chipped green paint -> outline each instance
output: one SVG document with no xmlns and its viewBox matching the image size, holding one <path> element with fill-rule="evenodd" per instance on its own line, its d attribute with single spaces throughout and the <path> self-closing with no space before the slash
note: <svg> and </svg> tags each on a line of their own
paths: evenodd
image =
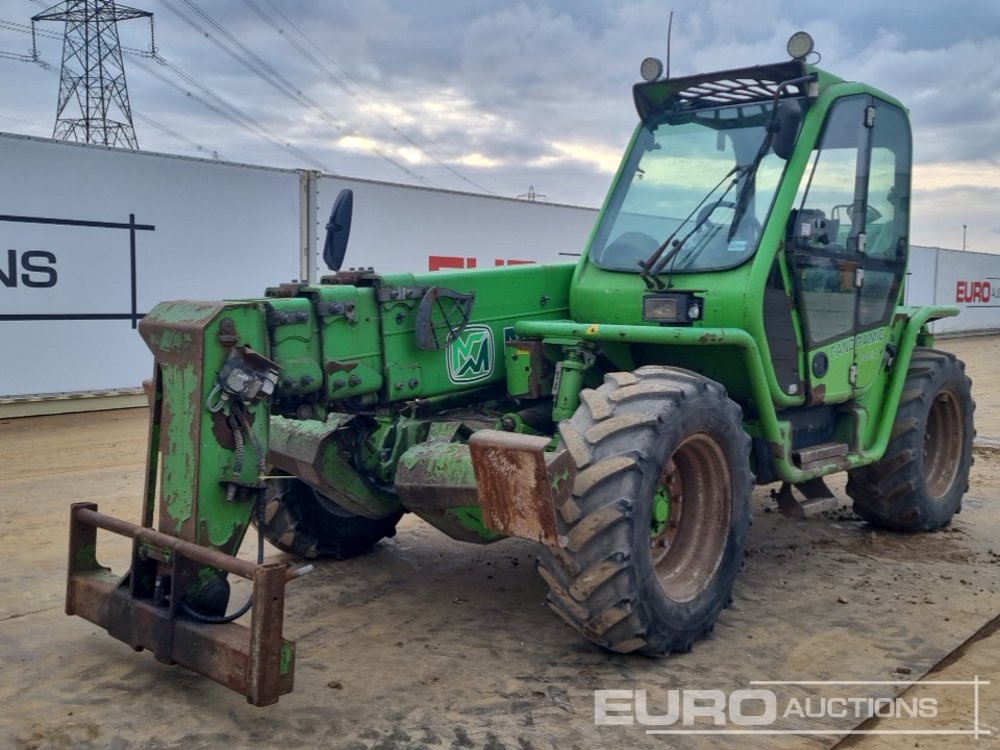
<svg viewBox="0 0 1000 750">
<path fill-rule="evenodd" d="M 96 556 L 96 545 L 83 545 L 77 549 L 75 564 L 76 570 L 89 570 L 98 567 Z"/>
<path fill-rule="evenodd" d="M 200 417 L 200 410 L 192 404 L 192 395 L 200 393 L 200 381 L 198 369 L 194 363 L 187 363 L 181 367 L 163 367 L 163 385 L 169 407 L 169 419 L 165 433 L 165 456 L 163 464 L 162 496 L 167 512 L 176 525 L 169 533 L 180 535 L 182 526 L 191 519 L 194 507 L 195 480 L 197 476 L 197 453 L 192 448 L 192 428 Z"/>
<path fill-rule="evenodd" d="M 550 482 L 551 487 L 555 495 L 558 496 L 564 484 L 571 479 L 570 471 L 567 469 L 563 470 L 552 475 Z"/>
<path fill-rule="evenodd" d="M 657 537 L 665 531 L 671 510 L 671 497 L 668 488 L 662 484 L 658 484 L 654 496 L 650 529 L 650 533 L 652 537 Z"/>
<path fill-rule="evenodd" d="M 155 339 L 157 344 L 164 352 L 181 351 L 189 349 L 192 345 L 193 339 L 191 335 L 188 331 L 176 329 L 169 329 L 159 332 Z"/>
<path fill-rule="evenodd" d="M 166 301 L 156 305 L 147 317 L 175 325 L 182 324 L 198 324 L 209 319 L 223 307 L 225 303 L 215 302 L 189 301 Z"/>
<path fill-rule="evenodd" d="M 151 450 L 162 449 L 160 531 L 232 554 L 236 552 L 248 526 L 253 504 L 248 498 L 237 502 L 226 502 L 226 482 L 232 475 L 236 454 L 225 444 L 225 432 L 205 405 L 217 375 L 230 351 L 229 344 L 238 343 L 265 354 L 269 351 L 265 326 L 266 320 L 262 303 L 250 301 L 230 303 L 175 302 L 157 306 L 142 322 L 142 335 L 156 356 L 161 373 L 164 410 L 159 446 L 151 446 Z M 268 439 L 268 409 L 264 403 L 251 407 L 253 427 L 264 447 Z M 258 481 L 256 455 L 248 440 L 240 482 L 251 485 Z M 226 335 L 220 336 L 221 321 L 228 321 Z"/>
<path fill-rule="evenodd" d="M 293 643 L 283 642 L 281 648 L 279 667 L 279 673 L 283 675 L 289 674 L 294 670 L 295 656 L 295 647 Z"/>
<path fill-rule="evenodd" d="M 484 521 L 482 508 L 475 506 L 466 506 L 462 507 L 445 509 L 444 516 L 455 521 L 462 527 L 485 541 L 495 541 L 505 538 L 504 535 L 487 527 Z"/>
<path fill-rule="evenodd" d="M 423 443 L 412 447 L 403 454 L 401 460 L 408 470 L 412 470 L 417 464 L 430 458 L 425 464 L 428 473 L 438 479 L 442 485 L 457 486 L 465 486 L 476 483 L 469 447 L 463 443 Z"/>
</svg>

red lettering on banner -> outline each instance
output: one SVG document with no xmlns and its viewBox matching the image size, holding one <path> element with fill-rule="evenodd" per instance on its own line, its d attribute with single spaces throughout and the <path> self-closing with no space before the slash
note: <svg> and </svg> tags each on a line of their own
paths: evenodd
<svg viewBox="0 0 1000 750">
<path fill-rule="evenodd" d="M 980 303 L 987 303 L 991 300 L 992 290 L 992 284 L 988 281 L 968 281 L 962 280 L 957 282 L 956 289 L 956 302 L 961 304 Z"/>
<path fill-rule="evenodd" d="M 472 269 L 477 267 L 477 259 L 473 257 L 433 255 L 428 255 L 428 271 L 436 271 L 446 269 Z M 535 261 L 519 259 L 495 259 L 495 267 L 535 264 Z"/>
<path fill-rule="evenodd" d="M 477 258 L 465 258 L 457 256 L 428 255 L 428 271 L 436 271 L 444 269 L 456 269 L 477 268 Z"/>
</svg>

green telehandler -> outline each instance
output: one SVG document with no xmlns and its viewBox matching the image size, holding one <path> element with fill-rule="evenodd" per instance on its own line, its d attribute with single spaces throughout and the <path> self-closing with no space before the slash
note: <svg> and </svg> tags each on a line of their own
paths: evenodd
<svg viewBox="0 0 1000 750">
<path fill-rule="evenodd" d="M 932 530 L 949 524 L 967 488 L 974 431 L 970 382 L 957 358 L 934 349 L 929 322 L 958 312 L 954 307 L 906 307 L 902 303 L 909 244 L 911 134 L 907 112 L 895 99 L 868 85 L 841 80 L 809 63 L 812 40 L 802 32 L 791 38 L 787 62 L 669 79 L 648 59 L 633 93 L 640 120 L 579 262 L 421 274 L 342 271 L 353 198 L 342 192 L 331 215 L 322 256 L 333 273 L 317 284 L 283 283 L 256 300 L 159 303 L 141 322 L 139 331 L 155 356 L 147 468 L 139 524 L 114 519 L 87 502 L 72 507 L 67 609 L 166 663 L 181 664 L 244 694 L 254 705 L 269 705 L 292 689 L 295 649 L 281 634 L 285 584 L 310 568 L 294 560 L 358 555 L 391 535 L 403 513 L 413 513 L 455 539 L 482 544 L 512 536 L 536 541 L 551 608 L 584 637 L 609 650 L 658 656 L 689 650 L 731 601 L 750 526 L 752 485 L 782 483 L 774 494 L 783 512 L 803 516 L 830 503 L 823 477 L 846 470 L 855 513 L 878 527 L 903 531 Z M 131 567 L 115 575 L 96 561 L 98 528 L 132 538 Z M 253 581 L 250 600 L 230 605 L 229 575 Z M 259 531 L 256 562 L 236 557 L 251 524 Z M 264 562 L 264 538 L 289 555 L 285 562 Z"/>
</svg>

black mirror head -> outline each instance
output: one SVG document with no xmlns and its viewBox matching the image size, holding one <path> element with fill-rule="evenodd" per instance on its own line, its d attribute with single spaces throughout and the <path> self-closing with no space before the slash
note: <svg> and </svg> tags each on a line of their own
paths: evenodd
<svg viewBox="0 0 1000 750">
<path fill-rule="evenodd" d="M 799 102 L 795 100 L 786 100 L 780 104 L 777 120 L 777 128 L 773 138 L 772 145 L 774 152 L 782 159 L 786 161 L 791 157 L 804 117 L 804 113 Z"/>
<path fill-rule="evenodd" d="M 350 234 L 353 208 L 353 190 L 345 189 L 338 194 L 331 212 L 329 221 L 326 226 L 326 233 L 323 251 L 323 260 L 330 270 L 336 272 L 342 267 Z"/>
</svg>

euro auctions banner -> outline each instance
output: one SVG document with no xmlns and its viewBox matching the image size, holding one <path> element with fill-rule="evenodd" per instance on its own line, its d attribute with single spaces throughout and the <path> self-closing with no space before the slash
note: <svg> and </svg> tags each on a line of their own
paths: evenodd
<svg viewBox="0 0 1000 750">
<path fill-rule="evenodd" d="M 299 175 L 295 172 L 133 152 L 0 134 L 0 157 L 4 178 L 0 183 L 0 352 L 0 396 L 137 388 L 152 372 L 152 357 L 136 332 L 137 323 L 155 304 L 164 299 L 217 299 L 259 296 L 267 286 L 299 275 Z"/>
<path fill-rule="evenodd" d="M 958 305 L 961 311 L 958 317 L 939 321 L 935 327 L 935 332 L 949 332 L 995 330 L 1000 331 L 1000 255 L 939 249 L 937 254 L 936 304 Z"/>
<path fill-rule="evenodd" d="M 152 357 L 136 331 L 139 319 L 160 301 L 257 298 L 270 286 L 308 276 L 322 276 L 313 248 L 311 264 L 302 262 L 313 235 L 320 245 L 331 206 L 342 188 L 354 189 L 354 216 L 345 267 L 374 267 L 383 273 L 509 265 L 527 262 L 570 262 L 581 251 L 598 212 L 594 210 L 222 162 L 59 142 L 0 133 L 0 357 L 0 397 L 136 388 L 152 373 Z"/>
</svg>

